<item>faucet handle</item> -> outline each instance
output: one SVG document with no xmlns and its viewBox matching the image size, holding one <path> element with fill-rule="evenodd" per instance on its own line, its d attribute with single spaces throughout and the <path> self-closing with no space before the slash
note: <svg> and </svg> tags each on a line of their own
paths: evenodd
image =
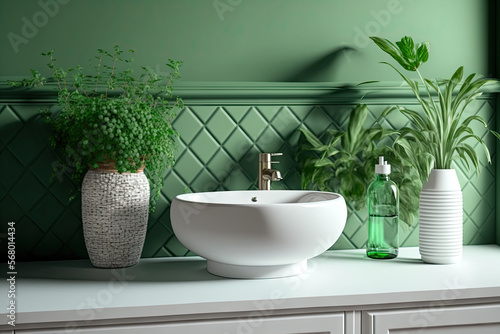
<svg viewBox="0 0 500 334">
<path fill-rule="evenodd" d="M 273 156 L 281 156 L 284 154 L 282 153 L 270 153 L 271 158 Z M 278 161 L 269 161 L 272 163 L 281 163 Z M 281 175 L 280 178 L 281 180 Z"/>
<path fill-rule="evenodd" d="M 279 161 L 271 161 L 271 157 L 274 156 L 281 156 L 284 154 L 282 153 L 260 153 L 259 156 L 259 160 L 260 162 L 275 163 L 279 163 Z"/>
</svg>

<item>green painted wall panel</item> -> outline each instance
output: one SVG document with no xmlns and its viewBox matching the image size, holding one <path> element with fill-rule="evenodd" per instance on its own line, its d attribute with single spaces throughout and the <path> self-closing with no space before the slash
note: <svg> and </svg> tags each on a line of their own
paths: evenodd
<svg viewBox="0 0 500 334">
<path fill-rule="evenodd" d="M 323 81 L 356 82 L 368 80 L 392 80 L 398 78 L 377 62 L 389 59 L 367 39 L 367 35 L 379 35 L 395 40 L 408 33 L 418 41 L 428 40 L 432 46 L 430 61 L 422 71 L 428 76 L 447 77 L 460 65 L 465 65 L 467 71 L 488 74 L 487 0 L 386 0 L 382 1 L 364 0 L 149 0 L 142 1 L 125 0 L 1 0 L 0 8 L 0 76 L 26 75 L 29 68 L 43 69 L 46 60 L 38 55 L 55 47 L 61 60 L 84 66 L 97 48 L 111 48 L 116 42 L 126 49 L 136 49 L 137 64 L 146 65 L 159 70 L 169 57 L 185 61 L 182 75 L 186 81 Z M 352 52 L 346 51 L 346 47 L 356 49 Z"/>
</svg>

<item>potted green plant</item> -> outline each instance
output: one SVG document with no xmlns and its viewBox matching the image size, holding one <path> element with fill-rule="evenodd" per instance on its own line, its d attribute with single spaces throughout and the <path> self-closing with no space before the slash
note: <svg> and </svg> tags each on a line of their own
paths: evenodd
<svg viewBox="0 0 500 334">
<path fill-rule="evenodd" d="M 423 77 L 418 68 L 429 59 L 429 47 L 428 42 L 415 45 L 411 37 L 406 36 L 394 44 L 385 38 L 371 37 L 378 47 L 392 57 L 404 69 L 418 74 L 420 82 L 406 76 L 394 66 L 386 62 L 382 62 L 395 70 L 410 87 L 421 107 L 421 112 L 413 110 L 400 106 L 396 108 L 410 120 L 411 125 L 400 130 L 394 145 L 395 150 L 401 158 L 415 166 L 423 183 L 420 199 L 419 219 L 420 254 L 425 262 L 445 264 L 459 262 L 462 254 L 462 192 L 456 173 L 452 167 L 453 162 L 462 161 L 468 169 L 471 164 L 479 172 L 479 159 L 476 151 L 470 144 L 474 142 L 480 143 L 489 162 L 490 158 L 489 150 L 482 139 L 474 133 L 470 125 L 473 121 L 480 122 L 486 127 L 487 123 L 478 115 L 466 116 L 466 108 L 482 94 L 482 87 L 497 81 L 477 76 L 474 72 L 463 79 L 463 67 L 458 68 L 449 80 L 431 80 Z M 426 98 L 421 95 L 421 86 L 425 91 Z M 492 131 L 498 138 L 498 133 Z"/>
<path fill-rule="evenodd" d="M 374 167 L 378 160 L 379 156 L 385 156 L 392 166 L 392 177 L 398 185 L 400 192 L 400 219 L 408 225 L 412 226 L 418 215 L 418 195 L 422 185 L 414 167 L 399 160 L 388 143 L 389 137 L 398 133 L 391 130 L 383 129 L 379 122 L 392 108 L 387 108 L 371 126 L 365 127 L 366 120 L 368 115 L 368 107 L 363 104 L 358 104 L 351 110 L 346 130 L 329 129 L 321 138 L 316 137 L 312 132 L 305 128 L 299 129 L 301 137 L 296 158 L 301 170 L 301 185 L 303 189 L 311 188 L 323 191 L 337 192 L 343 195 L 350 208 L 355 211 L 362 210 L 366 205 L 367 188 L 375 176 Z"/>
<path fill-rule="evenodd" d="M 151 68 L 143 67 L 140 74 L 135 75 L 130 65 L 134 59 L 125 57 L 124 52 L 116 44 L 112 53 L 99 48 L 92 73 L 79 66 L 65 70 L 57 66 L 53 50 L 43 55 L 49 58 L 48 66 L 51 70 L 60 111 L 47 116 L 54 132 L 51 142 L 60 155 L 54 170 L 57 177 L 67 172 L 78 185 L 82 182 L 82 218 L 86 245 L 92 264 L 97 267 L 115 268 L 131 266 L 138 262 L 144 242 L 149 211 L 153 211 L 163 183 L 165 172 L 174 162 L 175 139 L 178 135 L 171 125 L 176 110 L 183 107 L 182 99 L 173 97 L 172 82 L 179 77 L 179 68 L 182 62 L 170 60 L 167 65 L 170 70 L 168 75 L 157 74 Z M 31 70 L 32 77 L 19 82 L 12 82 L 11 86 L 23 86 L 36 87 L 44 84 L 48 81 L 37 70 Z"/>
</svg>

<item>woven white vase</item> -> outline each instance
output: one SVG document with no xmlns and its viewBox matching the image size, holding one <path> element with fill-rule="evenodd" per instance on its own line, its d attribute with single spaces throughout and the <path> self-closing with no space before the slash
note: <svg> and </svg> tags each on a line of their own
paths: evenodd
<svg viewBox="0 0 500 334">
<path fill-rule="evenodd" d="M 84 178 L 82 186 L 82 217 L 85 242 L 91 263 L 96 267 L 105 268 L 122 268 L 134 265 L 139 261 L 144 243 L 147 227 L 150 193 L 148 180 L 143 172 L 131 173 L 120 173 L 97 169 L 88 171 Z"/>
<path fill-rule="evenodd" d="M 428 180 L 423 186 L 420 196 L 419 217 L 419 251 L 424 262 L 438 264 L 451 264 L 460 262 L 462 257 L 463 245 L 463 205 L 462 192 L 455 169 L 433 169 Z"/>
</svg>

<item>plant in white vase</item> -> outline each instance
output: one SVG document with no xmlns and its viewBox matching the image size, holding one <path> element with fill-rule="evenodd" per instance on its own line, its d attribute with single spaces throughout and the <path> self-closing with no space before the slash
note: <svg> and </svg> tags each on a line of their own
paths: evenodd
<svg viewBox="0 0 500 334">
<path fill-rule="evenodd" d="M 423 261 L 434 263 L 455 263 L 460 261 L 462 253 L 462 194 L 456 173 L 451 163 L 461 161 L 468 169 L 472 165 L 478 173 L 480 168 L 478 155 L 471 143 L 479 143 L 490 163 L 490 153 L 484 141 L 476 134 L 470 126 L 472 122 L 479 122 L 487 128 L 487 123 L 478 115 L 466 115 L 466 108 L 483 93 L 482 88 L 497 81 L 479 76 L 474 72 L 464 79 L 463 67 L 459 67 L 449 80 L 428 79 L 423 77 L 418 68 L 428 60 L 430 47 L 428 42 L 415 45 L 411 37 L 405 36 L 395 44 L 384 38 L 370 37 L 383 51 L 387 53 L 407 71 L 417 72 L 420 82 L 406 76 L 392 64 L 383 62 L 395 70 L 411 88 L 422 109 L 423 113 L 401 106 L 395 107 L 410 120 L 412 125 L 401 129 L 393 147 L 400 157 L 415 166 L 424 185 L 420 197 L 419 223 L 420 251 Z M 424 88 L 426 97 L 421 96 L 420 87 Z M 497 132 L 490 130 L 495 136 L 500 137 Z"/>
</svg>

